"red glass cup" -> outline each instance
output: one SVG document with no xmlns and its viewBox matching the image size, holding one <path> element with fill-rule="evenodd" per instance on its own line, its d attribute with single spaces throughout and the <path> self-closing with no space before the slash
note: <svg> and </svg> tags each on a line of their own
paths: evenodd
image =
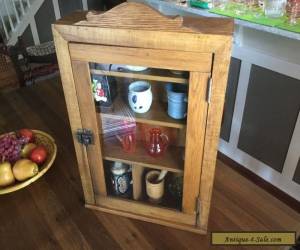
<svg viewBox="0 0 300 250">
<path fill-rule="evenodd" d="M 120 142 L 122 146 L 123 151 L 127 153 L 131 153 L 135 152 L 136 145 L 136 141 L 135 134 L 133 133 L 129 133 L 122 135 L 118 135 L 116 136 L 117 138 Z"/>
</svg>

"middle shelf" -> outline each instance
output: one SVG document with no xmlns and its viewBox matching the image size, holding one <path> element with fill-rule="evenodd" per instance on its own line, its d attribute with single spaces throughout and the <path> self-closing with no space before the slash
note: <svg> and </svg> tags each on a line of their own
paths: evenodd
<svg viewBox="0 0 300 250">
<path fill-rule="evenodd" d="M 124 108 L 127 104 L 123 101 L 121 96 L 117 96 L 114 101 L 113 108 L 109 110 L 101 110 L 97 106 L 97 112 L 100 113 L 101 118 L 120 119 L 127 120 L 132 120 L 132 115 L 136 122 L 154 125 L 169 127 L 177 128 L 181 129 L 186 127 L 186 120 L 184 119 L 180 120 L 174 119 L 168 115 L 166 109 L 167 109 L 166 104 L 158 100 L 153 100 L 151 105 L 151 109 L 147 112 L 142 114 L 132 112 L 130 116 L 124 115 Z"/>
<path fill-rule="evenodd" d="M 115 161 L 119 161 L 128 164 L 140 165 L 140 166 L 166 170 L 173 172 L 183 172 L 184 164 L 183 156 L 184 154 L 184 147 L 173 146 L 169 146 L 163 156 L 159 157 L 153 157 L 148 155 L 141 141 L 136 142 L 136 148 L 134 153 L 124 153 L 120 144 L 116 139 L 112 139 L 110 140 L 106 140 L 103 144 L 103 158 L 106 160 Z"/>
</svg>

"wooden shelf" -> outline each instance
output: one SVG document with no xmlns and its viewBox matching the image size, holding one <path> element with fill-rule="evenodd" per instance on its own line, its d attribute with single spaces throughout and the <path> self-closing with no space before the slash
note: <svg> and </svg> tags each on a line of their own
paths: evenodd
<svg viewBox="0 0 300 250">
<path fill-rule="evenodd" d="M 182 129 L 186 127 L 186 119 L 178 120 L 174 119 L 170 117 L 167 113 L 167 109 L 165 104 L 156 100 L 153 100 L 150 110 L 146 113 L 140 114 L 133 112 L 128 105 L 124 102 L 119 95 L 115 100 L 113 109 L 110 111 L 100 111 L 100 108 L 97 108 L 97 111 L 100 112 L 101 118 L 120 119 L 132 121 L 134 117 L 136 122 L 141 123 L 160 126 L 176 128 Z"/>
<path fill-rule="evenodd" d="M 151 203 L 145 195 L 142 200 L 136 201 L 130 198 L 127 198 L 120 196 L 115 195 L 111 193 L 108 197 L 112 199 L 118 200 L 135 204 L 147 205 L 147 206 L 160 208 L 161 209 L 166 209 L 169 211 L 181 211 L 180 206 L 179 208 L 173 200 L 170 201 L 170 194 L 166 193 L 164 195 L 162 202 L 158 204 L 152 203 Z"/>
<path fill-rule="evenodd" d="M 188 82 L 188 74 L 184 72 L 182 75 L 175 74 L 169 71 L 170 70 L 159 69 L 155 69 L 151 68 L 146 70 L 137 72 L 131 71 L 125 69 L 121 71 L 112 71 L 102 70 L 92 69 L 89 71 L 93 74 L 104 75 L 119 77 L 122 77 L 138 79 L 155 81 L 176 83 L 187 84 Z"/>
<path fill-rule="evenodd" d="M 163 156 L 155 158 L 148 155 L 144 147 L 141 142 L 137 142 L 136 149 L 134 153 L 127 153 L 123 151 L 122 147 L 119 142 L 115 139 L 110 139 L 112 140 L 107 140 L 103 142 L 103 158 L 106 160 L 115 161 L 119 161 L 128 164 L 134 164 L 155 169 L 160 169 L 167 170 L 173 172 L 183 172 L 184 163 L 182 158 L 183 154 L 183 148 L 173 146 L 169 146 L 167 150 Z"/>
</svg>

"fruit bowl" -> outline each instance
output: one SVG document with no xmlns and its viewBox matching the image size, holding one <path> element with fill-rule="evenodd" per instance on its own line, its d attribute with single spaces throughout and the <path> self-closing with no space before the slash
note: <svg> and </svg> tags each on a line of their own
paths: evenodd
<svg viewBox="0 0 300 250">
<path fill-rule="evenodd" d="M 0 195 L 13 192 L 23 188 L 29 185 L 38 179 L 45 174 L 52 165 L 55 159 L 57 152 L 57 147 L 54 140 L 51 136 L 44 132 L 37 130 L 31 130 L 34 132 L 35 138 L 35 142 L 39 147 L 39 145 L 43 145 L 47 150 L 48 154 L 46 161 L 40 166 L 39 167 L 39 172 L 34 176 L 26 180 L 21 182 L 17 180 L 14 184 L 4 187 L 0 187 Z M 16 132 L 12 132 L 0 135 L 0 138 L 8 134 L 13 134 Z"/>
</svg>

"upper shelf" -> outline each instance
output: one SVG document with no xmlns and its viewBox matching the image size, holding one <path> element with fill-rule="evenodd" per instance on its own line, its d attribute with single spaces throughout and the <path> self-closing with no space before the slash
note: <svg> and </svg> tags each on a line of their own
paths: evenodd
<svg viewBox="0 0 300 250">
<path fill-rule="evenodd" d="M 186 127 L 186 120 L 177 120 L 172 118 L 168 116 L 166 108 L 164 104 L 156 100 L 153 100 L 151 107 L 149 111 L 143 114 L 140 114 L 132 112 L 131 111 L 130 116 L 123 115 L 129 113 L 124 111 L 124 106 L 128 107 L 126 105 L 120 96 L 117 96 L 114 102 L 113 111 L 101 111 L 101 117 L 104 118 L 119 119 L 126 120 L 126 116 L 131 122 L 133 115 L 136 122 L 153 125 L 169 127 L 177 128 L 181 129 Z"/>
<path fill-rule="evenodd" d="M 105 75 L 118 77 L 122 77 L 138 79 L 156 81 L 167 82 L 176 83 L 187 84 L 188 82 L 188 78 L 185 74 L 181 75 L 178 75 L 171 72 L 167 70 L 157 69 L 151 68 L 151 69 L 143 71 L 137 72 L 127 70 L 117 71 L 100 70 L 94 69 L 89 70 L 92 74 Z"/>
</svg>

